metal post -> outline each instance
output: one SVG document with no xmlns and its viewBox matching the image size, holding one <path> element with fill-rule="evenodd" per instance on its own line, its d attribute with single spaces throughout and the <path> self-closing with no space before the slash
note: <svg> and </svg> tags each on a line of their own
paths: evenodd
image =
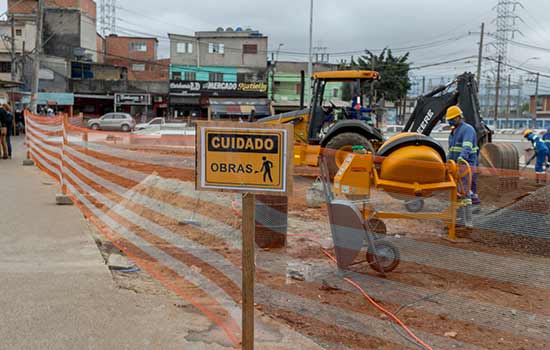
<svg viewBox="0 0 550 350">
<path fill-rule="evenodd" d="M 37 105 L 39 85 L 40 58 L 40 54 L 42 50 L 42 36 L 43 26 L 44 4 L 44 0 L 38 0 L 37 23 L 36 38 L 36 42 L 33 61 L 33 69 L 31 89 L 31 99 L 30 108 L 33 113 L 37 113 Z"/>
<path fill-rule="evenodd" d="M 15 37 L 15 21 L 13 13 L 11 16 L 11 80 L 14 81 L 16 80 L 16 58 Z"/>
<path fill-rule="evenodd" d="M 424 95 L 426 91 L 425 88 L 426 78 L 427 77 L 423 76 L 422 81 L 422 95 Z"/>
<path fill-rule="evenodd" d="M 500 88 L 500 78 L 501 68 L 502 56 L 499 56 L 498 59 L 497 72 L 497 76 L 495 90 L 495 103 L 494 120 L 495 128 L 497 128 L 498 124 L 498 116 Z"/>
<path fill-rule="evenodd" d="M 511 74 L 509 74 L 508 77 L 507 97 L 506 117 L 506 126 L 504 127 L 508 128 L 510 115 L 511 111 Z"/>
<path fill-rule="evenodd" d="M 537 118 L 537 109 L 538 101 L 539 87 L 539 83 L 540 73 L 537 72 L 536 75 L 536 79 L 535 98 L 535 105 L 534 112 L 532 116 L 532 128 L 534 129 L 536 128 Z"/>
<path fill-rule="evenodd" d="M 478 58 L 477 71 L 477 78 L 478 86 L 480 86 L 481 80 L 481 73 L 482 61 L 484 36 L 484 31 L 485 25 L 483 22 L 481 25 L 481 30 L 479 46 Z"/>
<path fill-rule="evenodd" d="M 301 110 L 304 109 L 305 103 L 304 98 L 305 100 L 305 73 L 302 69 L 301 72 L 301 77 L 300 96 L 300 108 Z"/>
<path fill-rule="evenodd" d="M 308 66 L 308 76 L 306 80 L 306 84 L 307 89 L 306 90 L 308 98 L 308 106 L 310 106 L 311 100 L 311 80 L 313 73 L 313 65 L 312 61 L 313 57 L 312 58 L 313 52 L 313 9 L 314 1 L 310 0 L 310 13 L 309 36 L 309 43 Z"/>
</svg>

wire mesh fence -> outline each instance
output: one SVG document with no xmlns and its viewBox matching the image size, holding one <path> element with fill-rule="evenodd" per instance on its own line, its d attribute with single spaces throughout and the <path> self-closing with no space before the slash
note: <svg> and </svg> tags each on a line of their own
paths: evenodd
<svg viewBox="0 0 550 350">
<path fill-rule="evenodd" d="M 366 226 L 355 227 L 350 212 L 362 214 L 365 201 L 376 207 L 375 212 L 412 213 L 442 212 L 451 206 L 450 196 L 434 194 L 417 203 L 418 198 L 407 198 L 374 188 L 367 199 L 336 196 L 342 213 L 327 205 L 326 190 L 334 187 L 331 179 L 319 180 L 319 173 L 310 169 L 296 169 L 294 194 L 289 197 L 260 197 L 257 202 L 256 299 L 256 344 L 279 343 L 266 348 L 283 348 L 289 342 L 302 349 L 389 349 L 422 348 L 445 349 L 548 349 L 550 345 L 550 187 L 537 185 L 533 174 L 525 172 L 502 174 L 518 182 L 505 192 L 498 189 L 499 173 L 480 171 L 479 181 L 482 209 L 474 218 L 474 229 L 457 228 L 458 240 L 449 242 L 446 218 L 366 217 Z M 239 348 L 241 339 L 241 202 L 238 194 L 195 191 L 195 136 L 168 136 L 94 131 L 82 128 L 82 120 L 59 117 L 47 118 L 26 114 L 26 133 L 29 155 L 40 169 L 53 178 L 108 241 L 123 252 L 138 266 L 211 319 L 225 334 L 232 347 Z M 384 277 L 374 268 L 366 232 L 372 233 L 375 243 L 382 239 L 398 249 L 400 265 Z M 335 261 L 342 245 L 355 254 L 344 270 Z M 333 234 L 338 227 L 343 227 L 349 236 L 340 245 Z M 276 320 L 279 329 L 265 319 Z"/>
</svg>

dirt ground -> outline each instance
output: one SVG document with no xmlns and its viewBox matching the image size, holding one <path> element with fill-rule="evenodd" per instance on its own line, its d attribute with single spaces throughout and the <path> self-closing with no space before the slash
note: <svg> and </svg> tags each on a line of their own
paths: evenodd
<svg viewBox="0 0 550 350">
<path fill-rule="evenodd" d="M 350 272 L 384 308 L 396 313 L 403 322 L 433 342 L 434 348 L 449 349 L 541 350 L 550 348 L 550 291 L 539 271 L 528 271 L 530 264 L 537 268 L 550 265 L 550 258 L 520 251 L 508 246 L 490 245 L 468 239 L 472 232 L 461 232 L 463 238 L 457 242 L 448 242 L 446 227 L 438 220 L 398 220 L 386 220 L 388 238 L 404 247 L 401 264 L 396 271 L 381 279 L 365 262 L 352 267 Z M 286 248 L 260 250 L 257 254 L 257 284 L 271 292 L 258 295 L 257 310 L 265 315 L 281 321 L 328 349 L 414 349 L 419 347 L 406 341 L 394 331 L 388 317 L 369 303 L 365 297 L 335 274 L 336 268 L 321 250 L 322 246 L 333 254 L 331 234 L 325 205 L 315 209 L 306 207 L 306 193 L 317 177 L 314 173 L 295 176 L 295 191 L 289 202 L 288 244 Z M 110 175 L 112 181 L 178 208 L 192 211 L 226 225 L 237 232 L 240 228 L 239 205 L 232 208 L 225 197 L 191 200 L 189 193 L 165 191 Z M 110 193 L 109 198 L 139 214 L 220 254 L 236 267 L 240 266 L 241 252 L 227 241 L 219 238 L 227 232 L 212 232 L 182 224 Z M 531 179 L 520 179 L 517 188 L 499 189 L 499 180 L 482 175 L 479 180 L 480 195 L 484 205 L 490 212 L 512 206 L 540 188 Z M 161 293 L 157 289 L 163 287 L 152 282 L 145 274 L 127 275 L 114 273 L 122 288 L 134 289 L 137 293 Z M 372 197 L 385 208 L 403 210 L 402 203 L 383 193 L 377 193 Z M 312 278 L 288 278 L 288 269 L 291 264 L 308 267 Z M 158 175 L 187 182 L 193 175 L 179 169 L 169 169 Z M 193 264 L 214 281 L 220 273 L 207 264 L 193 259 Z M 224 289 L 235 301 L 240 302 L 240 291 L 235 289 L 229 280 Z M 440 208 L 445 203 L 436 198 L 426 203 L 431 208 Z M 506 265 L 516 263 L 528 267 L 522 270 L 510 265 L 510 273 L 506 274 Z M 173 256 L 183 260 L 189 258 L 174 249 Z M 478 257 L 480 261 L 479 273 L 475 270 Z M 365 255 L 363 251 L 356 261 L 364 260 Z M 159 240 L 158 245 L 166 249 L 166 243 Z M 296 298 L 283 299 L 286 294 Z M 107 160 L 114 163 L 119 161 L 112 158 Z M 105 192 L 97 186 L 96 191 Z"/>
<path fill-rule="evenodd" d="M 397 270 L 387 276 L 387 280 L 398 282 L 404 285 L 420 287 L 431 292 L 453 295 L 477 302 L 493 303 L 541 316 L 550 316 L 550 290 L 545 288 L 535 288 L 521 284 L 507 282 L 435 267 L 425 263 L 403 261 Z M 543 325 L 545 340 L 533 339 L 519 333 L 496 331 L 467 322 L 455 320 L 450 309 L 448 313 L 429 312 L 415 306 L 403 309 L 397 304 L 382 302 L 389 310 L 399 310 L 401 319 L 410 326 L 443 336 L 464 341 L 465 343 L 488 349 L 549 349 L 550 343 L 548 323 Z M 325 242 L 330 240 L 329 227 L 318 222 L 326 222 L 326 208 L 309 209 L 301 199 L 315 178 L 296 177 L 296 194 L 290 202 L 289 244 L 285 251 L 286 255 L 303 260 L 321 260 L 325 258 L 319 247 L 319 240 L 308 237 L 293 238 L 292 234 L 306 233 L 320 236 Z M 466 238 L 453 242 L 446 240 L 447 231 L 443 224 L 435 221 L 407 220 L 386 220 L 388 235 L 453 248 L 540 263 L 550 266 L 550 259 L 522 252 L 509 246 L 489 245 Z M 381 343 L 349 331 L 336 333 L 334 327 L 313 322 L 307 317 L 278 310 L 272 310 L 274 316 L 285 320 L 288 324 L 305 333 L 328 342 L 341 344 L 350 349 L 362 349 L 368 346 L 380 349 L 397 349 L 402 347 Z M 499 179 L 489 176 L 479 176 L 479 193 L 484 206 L 490 207 L 490 211 L 510 206 L 527 197 L 540 188 L 532 179 L 520 179 L 515 187 L 499 190 Z M 309 288 L 299 288 L 301 294 L 311 294 L 312 298 L 318 295 L 325 303 L 346 309 L 364 312 L 383 319 L 386 317 L 355 293 L 338 289 L 328 289 L 310 284 Z M 366 264 L 359 264 L 351 269 L 357 273 L 372 276 L 377 276 Z M 461 236 L 469 237 L 472 232 L 459 229 Z M 362 254 L 358 260 L 365 258 Z"/>
</svg>

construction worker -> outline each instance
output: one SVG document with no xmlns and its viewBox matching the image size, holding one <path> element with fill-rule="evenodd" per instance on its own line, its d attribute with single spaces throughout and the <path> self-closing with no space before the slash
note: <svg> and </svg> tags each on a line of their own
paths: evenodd
<svg viewBox="0 0 550 350">
<path fill-rule="evenodd" d="M 535 173 L 536 171 L 536 180 L 537 184 L 542 183 L 546 183 L 546 175 L 547 159 L 550 151 L 548 147 L 545 143 L 540 137 L 535 134 L 533 130 L 528 129 L 523 133 L 524 137 L 532 143 L 536 158 Z"/>
<path fill-rule="evenodd" d="M 550 126 L 547 130 L 547 131 L 543 136 L 542 138 L 543 140 L 546 144 L 549 149 L 550 149 Z"/>
<path fill-rule="evenodd" d="M 472 209 L 473 197 L 479 202 L 476 192 L 475 195 L 470 189 L 477 188 L 476 184 L 477 180 L 475 169 L 478 165 L 478 156 L 477 135 L 476 131 L 473 126 L 465 123 L 462 110 L 457 106 L 452 106 L 447 110 L 446 119 L 449 124 L 452 128 L 449 138 L 449 150 L 448 159 L 453 160 L 464 167 L 464 161 L 468 163 L 472 169 L 472 182 L 469 190 L 468 188 L 469 178 L 463 178 L 464 188 L 469 191 L 463 195 L 460 200 L 460 207 L 459 216 L 462 216 L 467 227 L 473 227 Z"/>
</svg>

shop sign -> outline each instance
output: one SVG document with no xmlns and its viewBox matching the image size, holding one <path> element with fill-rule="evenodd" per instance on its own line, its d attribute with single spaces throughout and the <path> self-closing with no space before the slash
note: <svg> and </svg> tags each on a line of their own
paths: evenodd
<svg viewBox="0 0 550 350">
<path fill-rule="evenodd" d="M 115 94 L 115 104 L 118 105 L 150 105 L 151 103 L 151 96 L 148 94 Z"/>
<path fill-rule="evenodd" d="M 239 96 L 244 97 L 248 96 L 253 97 L 266 97 L 268 88 L 266 83 L 262 82 L 215 82 L 193 81 L 186 81 L 172 80 L 170 83 L 170 94 L 173 96 L 182 96 L 195 97 L 204 95 L 211 96 Z"/>
</svg>

